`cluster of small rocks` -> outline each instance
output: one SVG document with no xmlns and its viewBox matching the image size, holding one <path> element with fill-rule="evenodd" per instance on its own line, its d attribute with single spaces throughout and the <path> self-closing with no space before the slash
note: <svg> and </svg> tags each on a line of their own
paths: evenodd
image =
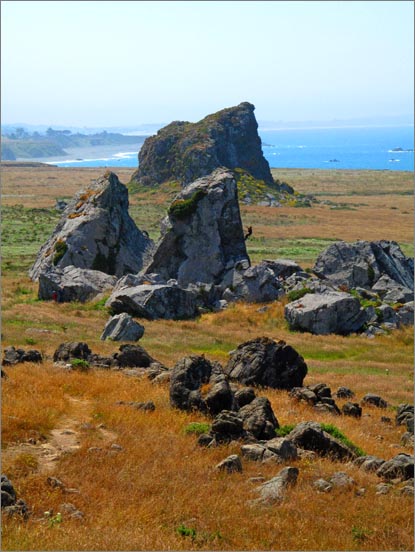
<svg viewBox="0 0 415 552">
<path fill-rule="evenodd" d="M 2 513 L 9 516 L 18 515 L 26 519 L 29 515 L 29 511 L 28 507 L 26 503 L 23 499 L 17 499 L 17 495 L 13 485 L 6 475 L 2 474 L 1 477 L 1 507 Z"/>
</svg>

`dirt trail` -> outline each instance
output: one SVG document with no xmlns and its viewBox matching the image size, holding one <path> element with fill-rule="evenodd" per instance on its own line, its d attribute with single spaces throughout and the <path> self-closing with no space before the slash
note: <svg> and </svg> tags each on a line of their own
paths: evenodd
<svg viewBox="0 0 415 552">
<path fill-rule="evenodd" d="M 57 462 L 63 455 L 72 453 L 80 448 L 82 435 L 80 430 L 84 424 L 90 424 L 91 416 L 90 417 L 91 401 L 87 399 L 69 397 L 71 407 L 69 415 L 62 418 L 56 428 L 52 429 L 50 438 L 45 442 L 27 442 L 9 446 L 2 452 L 3 460 L 11 460 L 15 457 L 26 453 L 36 457 L 38 462 L 38 472 L 48 474 L 53 472 Z M 116 434 L 104 428 L 98 428 L 101 434 L 105 443 L 114 442 L 116 438 Z"/>
</svg>

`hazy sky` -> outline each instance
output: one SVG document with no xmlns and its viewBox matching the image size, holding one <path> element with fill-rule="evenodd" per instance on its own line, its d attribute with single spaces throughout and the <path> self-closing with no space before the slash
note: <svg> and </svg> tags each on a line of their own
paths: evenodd
<svg viewBox="0 0 415 552">
<path fill-rule="evenodd" d="M 413 81 L 414 7 L 411 1 L 193 1 L 75 1 L 21 1 L 3 0 L 1 4 L 1 67 L 2 123 L 18 123 L 84 126 L 116 126 L 176 120 L 199 120 L 208 113 L 246 101 L 255 103 L 257 119 L 290 121 L 343 119 L 359 117 L 381 117 L 411 114 L 413 110 Z"/>
</svg>

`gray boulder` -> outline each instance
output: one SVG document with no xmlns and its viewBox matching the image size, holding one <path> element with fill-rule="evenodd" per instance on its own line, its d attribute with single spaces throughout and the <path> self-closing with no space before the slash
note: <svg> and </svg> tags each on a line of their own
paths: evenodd
<svg viewBox="0 0 415 552">
<path fill-rule="evenodd" d="M 195 295 L 190 291 L 181 288 L 176 285 L 160 284 L 150 285 L 145 284 L 129 287 L 118 287 L 111 295 L 105 305 L 113 312 L 118 313 L 125 312 L 129 314 L 151 320 L 158 319 L 181 319 L 192 318 L 197 314 L 196 301 Z"/>
<path fill-rule="evenodd" d="M 216 469 L 220 471 L 226 471 L 227 473 L 242 472 L 243 470 L 241 460 L 238 455 L 234 454 L 229 456 L 216 465 Z"/>
<path fill-rule="evenodd" d="M 366 311 L 361 307 L 359 300 L 347 293 L 333 291 L 322 294 L 318 293 L 314 294 L 307 294 L 303 297 L 286 305 L 284 313 L 291 329 L 306 331 L 319 335 L 326 335 L 332 333 L 344 335 L 361 330 L 367 319 Z"/>
<path fill-rule="evenodd" d="M 357 466 L 364 471 L 371 472 L 375 472 L 386 462 L 384 460 L 372 455 L 367 455 L 356 458 L 353 463 Z"/>
<path fill-rule="evenodd" d="M 174 278 L 182 288 L 192 283 L 218 284 L 232 277 L 234 267 L 243 260 L 249 264 L 239 207 L 236 182 L 232 172 L 220 167 L 208 176 L 201 178 L 190 184 L 176 197 L 169 209 L 168 216 L 162 221 L 162 235 L 156 247 L 152 260 L 146 268 L 145 273 L 158 273 L 165 281 Z"/>
<path fill-rule="evenodd" d="M 405 304 L 400 308 L 396 311 L 396 315 L 397 321 L 399 327 L 409 325 L 414 325 L 414 300 Z"/>
<path fill-rule="evenodd" d="M 405 403 L 398 405 L 397 409 L 395 421 L 396 421 L 396 425 L 400 425 L 405 424 L 407 427 L 408 431 L 412 431 L 414 434 L 414 405 L 409 404 Z"/>
<path fill-rule="evenodd" d="M 2 365 L 7 366 L 13 365 L 24 362 L 32 362 L 39 363 L 43 361 L 41 353 L 38 351 L 33 349 L 31 350 L 26 350 L 19 348 L 16 349 L 14 346 L 5 347 L 2 361 Z"/>
<path fill-rule="evenodd" d="M 247 302 L 252 303 L 273 301 L 282 296 L 285 292 L 273 271 L 263 263 L 259 264 L 242 271 L 236 269 L 233 273 L 233 278 L 231 286 L 223 293 L 223 298 L 228 301 L 233 301 L 242 299 Z"/>
<path fill-rule="evenodd" d="M 271 505 L 282 500 L 286 494 L 287 488 L 296 484 L 299 472 L 298 468 L 294 467 L 286 467 L 281 470 L 277 476 L 259 486 L 256 490 L 260 496 L 257 500 L 253 501 L 253 504 Z"/>
<path fill-rule="evenodd" d="M 355 452 L 323 430 L 318 422 L 303 422 L 296 425 L 296 427 L 290 432 L 286 438 L 292 441 L 298 447 L 307 450 L 315 451 L 319 456 L 328 456 L 340 460 L 353 460 L 356 456 Z"/>
<path fill-rule="evenodd" d="M 341 411 L 342 411 L 343 415 L 345 415 L 357 418 L 361 418 L 362 414 L 362 409 L 359 405 L 358 403 L 353 403 L 349 401 L 347 401 L 342 407 Z"/>
<path fill-rule="evenodd" d="M 379 408 L 387 408 L 387 402 L 379 396 L 375 394 L 371 393 L 367 393 L 362 399 L 361 404 L 364 405 L 371 405 L 375 406 Z"/>
<path fill-rule="evenodd" d="M 97 270 L 83 269 L 70 265 L 63 268 L 51 267 L 44 267 L 39 274 L 39 286 L 38 295 L 39 299 L 50 300 L 54 298 L 54 293 L 58 302 L 67 302 L 74 301 L 85 302 L 93 299 L 102 293 L 109 292 L 116 284 L 117 278 Z"/>
<path fill-rule="evenodd" d="M 101 336 L 101 340 L 109 339 L 115 341 L 138 341 L 144 334 L 144 327 L 133 320 L 131 316 L 126 313 L 121 313 L 110 318 L 107 323 Z"/>
<path fill-rule="evenodd" d="M 138 345 L 125 344 L 120 346 L 119 351 L 113 355 L 112 365 L 122 368 L 133 367 L 150 368 L 154 364 L 158 364 L 153 357 L 152 358 L 145 349 Z"/>
<path fill-rule="evenodd" d="M 274 260 L 264 260 L 260 263 L 268 268 L 273 272 L 275 277 L 285 280 L 292 275 L 299 272 L 303 272 L 302 268 L 294 261 L 285 259 L 276 259 Z"/>
<path fill-rule="evenodd" d="M 250 433 L 256 438 L 260 440 L 265 440 L 275 438 L 275 430 L 280 427 L 278 421 L 275 416 L 270 403 L 266 397 L 258 397 L 248 404 L 242 407 L 238 412 L 238 416 L 242 418 L 244 429 Z"/>
<path fill-rule="evenodd" d="M 34 263 L 29 272 L 30 277 L 35 281 L 48 268 L 54 267 L 63 268 L 71 265 L 79 268 L 96 270 L 119 277 L 127 273 L 136 273 L 141 269 L 147 254 L 152 246 L 151 240 L 138 229 L 128 213 L 128 191 L 115 174 L 108 172 L 87 188 L 76 195 L 65 210 L 52 235 L 40 250 Z"/>
<path fill-rule="evenodd" d="M 406 286 L 400 284 L 385 274 L 376 282 L 376 284 L 372 287 L 372 291 L 376 292 L 382 299 L 386 303 L 400 303 L 404 304 L 413 300 L 414 294 L 413 290 Z"/>
<path fill-rule="evenodd" d="M 414 278 L 413 274 L 414 268 L 413 259 L 406 257 L 396 242 L 392 241 L 381 240 L 372 242 L 362 241 L 351 243 L 340 241 L 331 245 L 318 257 L 314 267 L 314 272 L 321 277 L 328 279 L 337 286 L 344 285 L 350 289 L 358 287 L 369 289 L 373 287 L 384 274 L 395 282 L 412 290 L 414 289 Z"/>
<path fill-rule="evenodd" d="M 237 440 L 243 438 L 246 434 L 246 433 L 243 427 L 243 422 L 238 413 L 226 410 L 222 410 L 216 417 L 213 422 L 211 427 L 210 434 L 216 443 L 227 443 L 233 440 Z"/>
<path fill-rule="evenodd" d="M 78 359 L 88 361 L 89 357 L 91 354 L 91 350 L 88 345 L 84 342 L 64 342 L 58 346 L 54 353 L 53 358 L 53 362 L 67 362 L 73 359 Z"/>
<path fill-rule="evenodd" d="M 290 346 L 283 341 L 278 342 L 266 337 L 261 337 L 243 343 L 230 353 L 230 359 L 224 370 L 229 377 L 246 385 L 256 385 L 281 389 L 291 389 L 302 384 L 303 380 L 307 373 L 307 366 L 302 357 Z"/>
</svg>

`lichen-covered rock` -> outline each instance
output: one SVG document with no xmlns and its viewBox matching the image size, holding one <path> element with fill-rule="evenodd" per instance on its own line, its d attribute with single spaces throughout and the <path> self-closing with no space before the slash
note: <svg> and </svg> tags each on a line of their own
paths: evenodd
<svg viewBox="0 0 415 552">
<path fill-rule="evenodd" d="M 362 308 L 358 299 L 347 293 L 341 292 L 330 291 L 325 293 L 308 293 L 302 298 L 285 305 L 285 317 L 288 322 L 291 329 L 298 330 L 307 331 L 317 335 L 326 335 L 333 333 L 344 335 L 361 330 L 367 319 L 367 315 L 364 309 Z"/>
<path fill-rule="evenodd" d="M 128 191 L 114 173 L 107 173 L 93 184 L 77 194 L 67 207 L 51 236 L 40 250 L 34 263 L 29 272 L 30 277 L 35 281 L 48 268 L 54 267 L 63 268 L 72 265 L 78 268 L 96 270 L 119 277 L 127 273 L 135 273 L 141 270 L 145 258 L 152 245 L 151 240 L 138 229 L 128 213 Z"/>
<path fill-rule="evenodd" d="M 170 207 L 168 216 L 162 221 L 162 235 L 157 245 L 151 263 L 145 268 L 145 273 L 157 273 L 166 281 L 174 278 L 182 287 L 199 282 L 203 284 L 220 284 L 227 278 L 232 279 L 234 269 L 241 261 L 249 265 L 238 202 L 236 183 L 231 171 L 221 168 L 211 174 L 188 185 L 176 198 Z"/>
<path fill-rule="evenodd" d="M 350 289 L 358 287 L 370 289 L 378 282 L 383 275 L 387 275 L 392 281 L 412 290 L 414 289 L 414 278 L 413 274 L 414 268 L 413 259 L 405 256 L 397 243 L 393 241 L 382 240 L 373 242 L 361 241 L 350 243 L 339 241 L 331 245 L 318 256 L 313 271 L 320 276 L 328 279 L 337 286 L 344 285 Z"/>
<path fill-rule="evenodd" d="M 216 465 L 216 469 L 220 471 L 226 471 L 227 473 L 242 472 L 243 470 L 241 460 L 238 455 L 234 454 L 229 456 Z"/>
<path fill-rule="evenodd" d="M 243 343 L 230 353 L 230 359 L 224 370 L 229 377 L 246 385 L 255 385 L 280 389 L 290 389 L 301 386 L 307 373 L 307 366 L 302 357 L 290 346 L 283 341 L 275 341 L 266 337 L 261 337 Z"/>
<path fill-rule="evenodd" d="M 173 179 L 184 185 L 196 179 L 209 174 L 218 167 L 223 166 L 230 169 L 239 168 L 246 170 L 254 177 L 272 185 L 273 181 L 268 163 L 262 154 L 261 141 L 257 131 L 258 126 L 254 114 L 255 107 L 247 101 L 235 107 L 228 108 L 207 116 L 197 123 L 175 121 L 158 131 L 156 135 L 146 139 L 139 153 L 139 167 L 132 178 L 145 185 L 154 185 Z"/>
<path fill-rule="evenodd" d="M 107 323 L 101 336 L 101 340 L 109 339 L 115 341 L 138 341 L 144 334 L 144 327 L 140 324 L 133 320 L 131 316 L 126 313 L 121 313 L 110 318 Z"/>
<path fill-rule="evenodd" d="M 54 299 L 60 302 L 69 302 L 74 301 L 85 302 L 93 299 L 104 292 L 109 292 L 117 282 L 117 278 L 97 270 L 83 269 L 71 265 L 63 268 L 51 267 L 45 267 L 43 272 L 39 273 L 39 286 L 38 295 L 39 299 L 48 300 Z"/>
</svg>

